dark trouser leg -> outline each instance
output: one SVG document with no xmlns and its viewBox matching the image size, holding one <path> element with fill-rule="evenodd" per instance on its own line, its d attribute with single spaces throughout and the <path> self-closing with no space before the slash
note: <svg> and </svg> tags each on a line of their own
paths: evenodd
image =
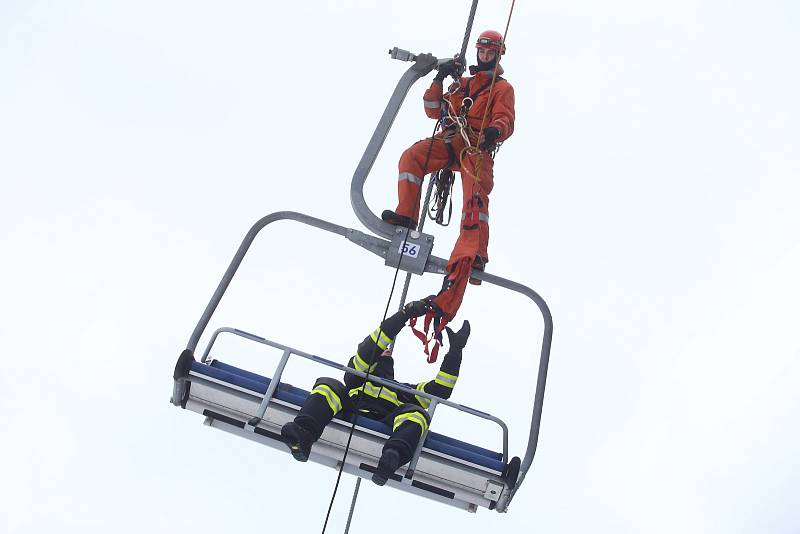
<svg viewBox="0 0 800 534">
<path fill-rule="evenodd" d="M 427 416 L 421 407 L 411 412 L 406 412 L 395 417 L 394 430 L 392 434 L 385 444 L 383 449 L 390 448 L 395 448 L 400 454 L 400 466 L 408 463 L 411 459 L 424 429 L 426 430 L 428 425 Z"/>
<path fill-rule="evenodd" d="M 351 410 L 350 400 L 345 386 L 337 380 L 323 377 L 318 379 L 294 421 L 307 430 L 311 432 L 315 441 L 319 438 L 324 429 L 333 417 L 343 410 Z"/>
<path fill-rule="evenodd" d="M 312 444 L 320 437 L 324 429 L 334 416 L 344 410 L 352 410 L 345 386 L 336 380 L 329 378 L 319 378 L 315 385 L 293 422 L 288 423 L 282 427 L 281 434 L 295 458 L 300 461 L 306 461 L 309 456 Z"/>
<path fill-rule="evenodd" d="M 379 461 L 377 472 L 372 477 L 373 482 L 382 486 L 387 480 L 400 466 L 404 465 L 410 461 L 423 433 L 428 428 L 429 420 L 428 414 L 419 406 L 411 404 L 404 404 L 391 413 L 387 418 L 387 422 L 392 425 L 393 431 L 383 448 L 382 455 Z"/>
<path fill-rule="evenodd" d="M 297 424 L 310 432 L 315 442 L 320 437 L 324 429 L 334 416 L 333 412 L 328 405 L 324 396 L 314 394 L 309 396 L 294 420 Z"/>
</svg>

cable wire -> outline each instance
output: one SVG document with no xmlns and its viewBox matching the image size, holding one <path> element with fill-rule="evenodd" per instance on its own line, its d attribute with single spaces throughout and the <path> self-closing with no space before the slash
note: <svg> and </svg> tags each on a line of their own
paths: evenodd
<svg viewBox="0 0 800 534">
<path fill-rule="evenodd" d="M 322 530 L 322 534 L 324 534 L 327 527 L 335 498 L 339 485 L 345 462 L 351 443 L 355 426 L 356 416 L 358 412 L 358 407 L 364 394 L 359 394 L 356 399 L 354 405 L 351 425 L 344 453 L 339 468 L 335 484 Z M 392 284 L 381 323 L 385 320 L 395 287 L 397 278 L 399 271 L 400 262 L 399 260 L 395 270 Z M 370 373 L 368 366 L 365 375 L 364 382 L 361 387 L 362 393 L 366 386 Z M 408 238 L 409 230 L 406 230 L 404 241 L 404 245 Z M 355 499 L 351 505 L 355 507 Z M 383 329 L 379 326 L 380 333 Z M 379 334 L 376 339 L 381 339 Z M 380 390 L 377 396 L 380 397 Z"/>
<path fill-rule="evenodd" d="M 368 367 L 365 375 L 364 382 L 361 387 L 362 392 L 356 398 L 353 410 L 353 415 L 349 433 L 342 460 L 340 464 L 335 484 L 322 530 L 322 534 L 324 534 L 327 527 L 333 505 L 340 481 L 344 466 L 351 443 L 355 425 L 355 417 L 358 412 L 358 406 L 363 396 L 363 392 L 369 378 L 370 372 Z M 395 288 L 403 256 L 401 252 L 397 265 L 396 264 L 392 284 L 381 321 L 381 325 L 385 321 Z M 423 170 L 423 177 L 426 173 L 435 139 L 436 130 L 438 129 L 438 120 L 431 136 Z M 361 484 L 357 484 L 351 505 L 351 514 L 346 525 L 348 530 L 356 500 L 356 494 Z M 400 309 L 402 309 L 410 281 L 410 274 L 409 272 L 405 282 L 403 293 L 403 300 L 400 304 Z M 404 239 L 400 250 L 402 251 L 406 244 L 411 229 L 406 229 Z M 384 386 L 382 384 L 377 396 L 379 398 Z M 430 194 L 430 187 L 426 198 L 426 202 L 429 200 Z M 421 222 L 420 228 L 424 224 L 424 216 Z"/>
</svg>

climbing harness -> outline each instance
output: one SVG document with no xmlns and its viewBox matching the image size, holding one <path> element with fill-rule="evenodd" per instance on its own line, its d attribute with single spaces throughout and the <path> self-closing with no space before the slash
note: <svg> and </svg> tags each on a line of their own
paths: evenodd
<svg viewBox="0 0 800 534">
<path fill-rule="evenodd" d="M 459 134 L 467 147 L 471 147 L 473 140 L 477 138 L 467 119 L 467 115 L 477 97 L 492 86 L 493 80 L 488 81 L 471 94 L 470 90 L 471 78 L 462 88 L 459 77 L 455 82 L 442 97 L 442 115 L 439 121 L 439 127 L 441 131 L 438 138 L 444 142 L 448 153 L 448 160 L 444 168 L 434 172 L 432 176 L 434 190 L 433 201 L 428 210 L 429 217 L 441 226 L 448 226 L 452 215 L 452 201 L 448 204 L 455 178 L 451 167 L 458 157 L 463 171 L 465 167 L 463 162 L 464 150 L 457 156 L 452 146 L 452 137 Z M 460 109 L 456 112 L 450 97 L 459 91 L 463 92 Z M 487 149 L 489 156 L 492 160 L 500 142 Z M 444 208 L 448 209 L 447 222 L 444 222 Z M 504 79 L 498 76 L 498 80 Z"/>
<path fill-rule="evenodd" d="M 430 205 L 428 212 L 429 217 L 441 226 L 448 226 L 452 217 L 452 201 L 451 194 L 455 179 L 455 173 L 448 166 L 438 171 L 433 174 L 433 186 L 434 188 L 433 201 Z M 444 212 L 447 208 L 447 219 L 445 223 L 444 219 Z"/>
</svg>

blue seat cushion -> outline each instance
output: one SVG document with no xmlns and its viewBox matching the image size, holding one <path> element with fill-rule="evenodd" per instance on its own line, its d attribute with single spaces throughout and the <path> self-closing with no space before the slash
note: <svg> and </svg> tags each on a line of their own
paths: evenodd
<svg viewBox="0 0 800 534">
<path fill-rule="evenodd" d="M 424 445 L 428 449 L 439 452 L 500 472 L 504 471 L 505 465 L 502 461 L 502 454 L 440 434 L 430 431 Z M 232 384 L 257 393 L 265 394 L 271 380 L 266 377 L 224 363 L 215 359 L 210 365 L 194 362 L 191 367 L 192 371 Z M 305 401 L 309 392 L 286 383 L 279 383 L 273 397 L 300 407 Z M 355 424 L 387 435 L 391 434 L 391 429 L 381 422 L 361 415 L 355 417 Z"/>
</svg>

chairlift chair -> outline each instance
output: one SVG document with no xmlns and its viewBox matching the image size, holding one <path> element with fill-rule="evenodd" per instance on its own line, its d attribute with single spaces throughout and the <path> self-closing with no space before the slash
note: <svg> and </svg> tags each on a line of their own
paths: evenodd
<svg viewBox="0 0 800 534">
<path fill-rule="evenodd" d="M 415 54 L 396 48 L 390 51 L 392 58 L 413 63 L 400 79 L 357 167 L 351 183 L 351 204 L 358 218 L 374 235 L 341 226 L 301 213 L 286 211 L 272 213 L 257 221 L 247 233 L 195 328 L 175 367 L 172 404 L 203 415 L 205 424 L 288 453 L 280 435 L 281 426 L 295 417 L 309 392 L 280 381 L 289 358 L 299 358 L 365 377 L 363 373 L 318 356 L 230 327 L 215 329 L 199 361 L 195 357 L 199 340 L 255 237 L 266 225 L 279 220 L 292 220 L 339 235 L 383 258 L 386 265 L 420 275 L 427 273 L 445 274 L 447 261 L 431 254 L 434 240 L 432 235 L 389 225 L 372 212 L 364 200 L 363 185 L 410 87 L 442 62 L 430 54 Z M 508 456 L 508 427 L 501 419 L 472 408 L 405 387 L 393 381 L 370 376 L 369 380 L 430 399 L 431 428 L 435 428 L 435 411 L 443 406 L 498 424 L 502 432 L 502 452 L 496 452 L 428 430 L 408 465 L 402 468 L 387 482 L 389 486 L 473 512 L 480 507 L 506 512 L 532 463 L 537 445 L 552 334 L 552 319 L 546 303 L 535 291 L 521 284 L 482 271 L 472 270 L 472 277 L 527 296 L 537 305 L 544 322 L 528 444 L 522 458 Z M 391 430 L 382 423 L 356 414 L 353 419 L 334 419 L 314 445 L 309 460 L 362 477 L 369 477 L 375 470 L 382 447 Z M 213 358 L 210 353 L 218 337 L 223 334 L 241 337 L 280 354 L 273 377 L 265 377 Z M 353 436 L 343 464 L 350 428 L 354 423 Z"/>
</svg>

